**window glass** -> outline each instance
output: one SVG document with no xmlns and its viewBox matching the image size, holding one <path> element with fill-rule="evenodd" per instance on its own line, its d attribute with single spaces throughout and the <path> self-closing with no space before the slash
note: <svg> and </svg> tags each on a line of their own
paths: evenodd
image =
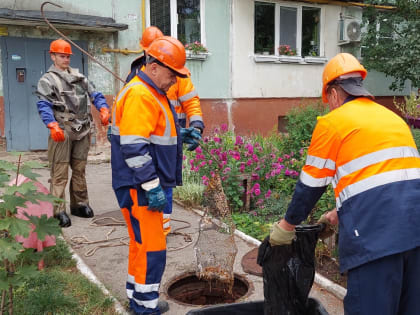
<svg viewBox="0 0 420 315">
<path fill-rule="evenodd" d="M 392 44 L 393 38 L 393 29 L 394 29 L 393 25 L 391 21 L 387 19 L 381 19 L 377 24 L 378 36 L 378 44 L 381 45 L 390 45 L 391 42 Z"/>
<path fill-rule="evenodd" d="M 196 41 L 201 42 L 200 25 L 201 24 L 200 17 L 200 0 L 177 0 L 178 26 L 177 30 L 178 34 L 178 38 L 183 44 L 192 43 Z"/>
<path fill-rule="evenodd" d="M 282 6 L 280 9 L 280 45 L 288 45 L 291 49 L 296 50 L 296 45 L 297 23 L 297 8 L 287 7 Z"/>
<path fill-rule="evenodd" d="M 303 7 L 302 10 L 302 56 L 319 56 L 320 38 L 320 9 L 312 7 Z"/>
<path fill-rule="evenodd" d="M 170 4 L 170 0 L 150 0 L 150 24 L 157 27 L 166 35 L 171 36 L 171 27 Z"/>
<path fill-rule="evenodd" d="M 271 3 L 259 2 L 255 2 L 255 19 L 254 42 L 254 51 L 257 53 L 263 53 L 274 54 L 274 34 L 275 26 L 274 28 L 275 14 L 275 4 Z"/>
</svg>

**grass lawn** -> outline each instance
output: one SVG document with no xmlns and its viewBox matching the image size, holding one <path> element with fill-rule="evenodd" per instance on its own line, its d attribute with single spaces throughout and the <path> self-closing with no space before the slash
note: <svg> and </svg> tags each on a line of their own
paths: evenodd
<svg viewBox="0 0 420 315">
<path fill-rule="evenodd" d="M 24 315 L 71 314 L 110 314 L 119 314 L 115 311 L 112 299 L 104 295 L 100 288 L 93 284 L 78 271 L 76 267 L 76 262 L 72 259 L 66 243 L 63 239 L 58 239 L 56 246 L 45 249 L 47 253 L 44 259 L 45 264 L 45 268 L 24 285 L 14 290 L 14 314 Z M 28 262 L 23 261 L 19 263 L 24 264 Z"/>
</svg>

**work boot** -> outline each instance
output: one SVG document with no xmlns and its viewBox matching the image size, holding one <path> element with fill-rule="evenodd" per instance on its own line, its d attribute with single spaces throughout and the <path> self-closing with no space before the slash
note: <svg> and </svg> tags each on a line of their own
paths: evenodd
<svg viewBox="0 0 420 315">
<path fill-rule="evenodd" d="M 169 310 L 169 306 L 168 302 L 167 302 L 164 300 L 159 300 L 158 303 L 158 307 L 161 313 L 164 313 L 168 311 Z"/>
<path fill-rule="evenodd" d="M 71 214 L 75 216 L 86 218 L 90 218 L 94 216 L 94 213 L 92 209 L 89 205 L 80 205 L 78 206 L 74 206 L 70 207 Z"/>
<path fill-rule="evenodd" d="M 158 303 L 158 307 L 160 311 L 160 314 L 166 313 L 169 309 L 169 303 L 163 300 L 159 300 Z M 129 314 L 132 315 L 139 315 L 134 310 L 130 308 Z M 152 313 L 149 315 L 159 314 L 156 312 Z"/>
<path fill-rule="evenodd" d="M 64 212 L 59 212 L 58 214 L 54 215 L 54 219 L 55 218 L 59 220 L 59 226 L 64 228 L 66 227 L 70 227 L 71 225 L 71 221 L 67 214 L 63 211 Z"/>
</svg>

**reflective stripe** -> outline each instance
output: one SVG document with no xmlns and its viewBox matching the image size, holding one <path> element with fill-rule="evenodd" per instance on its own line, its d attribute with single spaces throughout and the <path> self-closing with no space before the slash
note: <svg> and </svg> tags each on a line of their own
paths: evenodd
<svg viewBox="0 0 420 315">
<path fill-rule="evenodd" d="M 340 200 L 338 196 L 336 199 L 336 207 L 337 211 L 339 211 L 342 205 Z"/>
<path fill-rule="evenodd" d="M 336 166 L 335 162 L 330 159 L 325 159 L 310 155 L 308 155 L 306 161 L 306 165 L 314 166 L 315 167 L 319 169 L 323 169 L 326 168 L 331 170 L 335 170 Z"/>
<path fill-rule="evenodd" d="M 168 141 L 169 143 L 171 140 L 171 123 L 170 125 L 168 114 L 164 106 L 159 100 L 146 85 L 141 82 L 136 82 L 139 84 L 143 85 L 146 89 L 150 91 L 151 94 L 154 98 L 161 108 L 165 116 L 166 125 L 165 127 L 165 131 L 163 136 L 159 136 L 151 135 L 151 140 L 152 142 L 152 137 L 159 137 Z M 175 144 L 176 142 L 176 136 L 175 138 Z"/>
<path fill-rule="evenodd" d="M 135 280 L 134 276 L 128 274 L 127 281 L 135 286 L 135 291 L 140 293 L 144 293 L 157 292 L 159 289 L 160 284 L 159 283 L 151 284 L 140 284 L 135 282 Z"/>
<path fill-rule="evenodd" d="M 203 121 L 202 117 L 198 115 L 194 115 L 189 118 L 190 122 L 193 121 Z"/>
<path fill-rule="evenodd" d="M 340 192 L 338 201 L 336 206 L 341 206 L 341 204 L 348 199 L 366 191 L 382 185 L 388 184 L 396 182 L 416 179 L 420 179 L 420 168 L 412 168 L 408 169 L 395 170 L 374 175 L 350 185 L 345 188 Z"/>
<path fill-rule="evenodd" d="M 121 99 L 125 94 L 128 90 L 130 88 L 136 85 L 142 85 L 146 87 L 147 88 L 142 82 L 136 82 L 132 83 L 128 85 L 124 86 L 123 90 L 120 93 L 117 98 L 116 102 L 119 102 Z"/>
<path fill-rule="evenodd" d="M 111 133 L 114 135 L 118 135 L 120 134 L 119 129 L 119 127 L 117 126 L 113 126 L 115 125 L 111 126 Z"/>
<path fill-rule="evenodd" d="M 155 144 L 164 145 L 173 145 L 177 144 L 177 137 L 171 137 L 171 125 L 170 123 L 168 114 L 164 106 L 159 100 L 145 84 L 141 82 L 137 82 L 130 84 L 124 88 L 118 96 L 117 100 L 116 102 L 120 101 L 123 96 L 127 91 L 130 87 L 137 85 L 141 85 L 143 86 L 148 90 L 159 105 L 164 114 L 165 118 L 165 124 L 166 122 L 164 134 L 163 136 L 151 135 L 150 138 L 150 142 Z"/>
<path fill-rule="evenodd" d="M 167 229 L 170 228 L 170 222 L 169 221 L 163 224 L 163 229 Z"/>
<path fill-rule="evenodd" d="M 135 288 L 135 292 L 144 293 L 158 292 L 160 284 L 159 283 L 151 284 L 140 284 L 136 283 L 134 284 Z"/>
<path fill-rule="evenodd" d="M 164 212 L 163 216 L 163 219 L 169 219 L 171 215 L 172 214 L 166 214 Z"/>
<path fill-rule="evenodd" d="M 311 187 L 322 187 L 326 186 L 332 181 L 332 177 L 328 177 L 318 178 L 313 177 L 302 170 L 300 176 L 300 181 L 304 184 Z"/>
<path fill-rule="evenodd" d="M 115 101 L 115 106 L 113 106 L 112 121 L 112 126 L 115 126 L 116 122 L 115 121 L 116 114 L 117 104 L 125 94 L 128 90 L 130 88 L 133 86 L 140 84 L 140 82 L 136 82 L 128 85 L 124 86 L 120 93 L 118 95 L 116 100 Z"/>
<path fill-rule="evenodd" d="M 130 299 L 134 298 L 133 297 L 134 290 L 132 289 L 126 289 L 127 295 L 128 298 Z"/>
<path fill-rule="evenodd" d="M 153 309 L 157 308 L 158 302 L 158 298 L 152 300 L 142 301 L 137 299 L 133 297 L 132 300 L 133 300 L 137 303 L 136 304 L 144 306 L 146 308 Z"/>
<path fill-rule="evenodd" d="M 150 140 L 144 137 L 142 137 L 134 135 L 128 135 L 126 136 L 121 136 L 120 139 L 120 144 L 123 145 L 129 144 L 150 143 Z"/>
<path fill-rule="evenodd" d="M 191 99 L 192 98 L 196 96 L 197 96 L 197 92 L 194 90 L 192 90 L 192 91 L 178 98 L 180 102 L 184 102 Z"/>
<path fill-rule="evenodd" d="M 186 113 L 182 113 L 184 112 L 180 113 L 177 113 L 178 119 L 186 119 Z"/>
<path fill-rule="evenodd" d="M 128 274 L 127 276 L 127 280 L 126 281 L 134 285 L 135 283 L 135 277 L 132 275 Z"/>
<path fill-rule="evenodd" d="M 126 159 L 125 160 L 125 161 L 130 168 L 139 168 L 141 167 L 148 162 L 152 160 L 152 158 L 149 153 L 147 153 L 143 156 L 138 156 Z"/>
<path fill-rule="evenodd" d="M 399 147 L 395 147 L 382 150 L 378 151 L 368 154 L 355 159 L 339 167 L 336 174 L 337 178 L 337 182 L 341 178 L 356 171 L 360 170 L 368 166 L 384 161 L 391 159 L 402 158 L 420 157 L 417 149 L 412 147 L 404 146 Z"/>
<path fill-rule="evenodd" d="M 177 137 L 169 137 L 163 136 L 151 135 L 150 138 L 150 142 L 155 144 L 164 145 L 176 145 L 177 143 Z"/>
<path fill-rule="evenodd" d="M 169 100 L 172 106 L 176 107 L 180 107 L 181 105 L 179 101 L 177 100 Z"/>
</svg>

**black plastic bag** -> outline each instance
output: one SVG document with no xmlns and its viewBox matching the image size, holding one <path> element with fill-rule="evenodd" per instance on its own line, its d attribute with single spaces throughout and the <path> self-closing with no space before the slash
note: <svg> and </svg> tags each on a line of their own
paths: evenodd
<svg viewBox="0 0 420 315">
<path fill-rule="evenodd" d="M 263 270 L 264 292 L 264 315 L 300 315 L 313 314 L 308 298 L 309 293 L 313 284 L 315 273 L 315 260 L 314 253 L 319 234 L 325 225 L 308 225 L 306 226 L 296 226 L 296 238 L 291 245 L 275 246 L 271 246 L 268 237 L 263 241 L 259 248 L 257 263 L 261 265 Z"/>
<path fill-rule="evenodd" d="M 264 315 L 264 301 L 252 301 L 248 302 L 242 302 L 230 304 L 225 304 L 213 306 L 206 307 L 189 311 L 185 315 Z M 319 302 L 319 301 L 313 298 L 308 298 L 308 304 L 307 315 L 328 315 L 323 306 Z"/>
</svg>

